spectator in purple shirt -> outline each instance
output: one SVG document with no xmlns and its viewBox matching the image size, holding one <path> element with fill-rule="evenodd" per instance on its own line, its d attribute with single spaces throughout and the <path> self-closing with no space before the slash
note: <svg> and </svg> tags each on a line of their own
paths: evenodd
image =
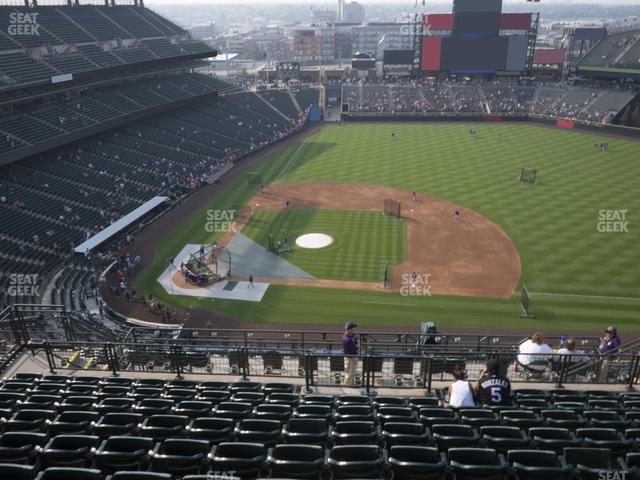
<svg viewBox="0 0 640 480">
<path fill-rule="evenodd" d="M 345 384 L 348 386 L 353 386 L 353 382 L 357 367 L 358 360 L 357 356 L 359 352 L 358 338 L 354 331 L 357 326 L 354 322 L 348 322 L 345 326 L 345 332 L 342 337 L 343 349 L 343 353 L 347 356 L 346 361 L 346 365 Z"/>
<path fill-rule="evenodd" d="M 621 341 L 617 334 L 617 330 L 614 326 L 609 326 L 605 331 L 605 335 L 602 339 L 599 348 L 600 354 L 608 354 L 617 352 L 617 351 L 621 345 Z"/>
</svg>

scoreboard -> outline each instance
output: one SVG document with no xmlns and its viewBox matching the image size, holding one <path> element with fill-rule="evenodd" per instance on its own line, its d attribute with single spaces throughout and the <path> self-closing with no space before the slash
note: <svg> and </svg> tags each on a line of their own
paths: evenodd
<svg viewBox="0 0 640 480">
<path fill-rule="evenodd" d="M 424 16 L 424 29 L 426 33 L 423 39 L 421 71 L 426 72 L 447 71 L 454 74 L 491 74 L 499 71 L 510 72 L 523 72 L 526 64 L 528 42 L 532 21 L 532 13 L 518 13 L 502 14 L 502 0 L 454 0 L 452 14 L 428 14 Z"/>
</svg>

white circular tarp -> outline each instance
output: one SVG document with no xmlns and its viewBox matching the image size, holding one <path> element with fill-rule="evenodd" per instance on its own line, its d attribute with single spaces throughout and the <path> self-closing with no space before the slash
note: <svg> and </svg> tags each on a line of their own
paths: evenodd
<svg viewBox="0 0 640 480">
<path fill-rule="evenodd" d="M 307 249 L 318 249 L 326 247 L 333 243 L 333 238 L 328 235 L 320 233 L 310 233 L 301 236 L 297 238 L 295 242 L 297 246 Z"/>
</svg>

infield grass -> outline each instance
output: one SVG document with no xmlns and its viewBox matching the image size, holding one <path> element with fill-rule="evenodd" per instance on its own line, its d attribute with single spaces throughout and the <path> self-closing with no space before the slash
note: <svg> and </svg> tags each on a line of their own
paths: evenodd
<svg viewBox="0 0 640 480">
<path fill-rule="evenodd" d="M 304 209 L 292 209 L 278 212 L 270 211 L 255 212 L 241 232 L 261 245 L 268 245 L 267 235 L 272 234 L 276 241 L 287 236 L 289 245 L 295 249 L 294 253 L 286 253 L 280 256 L 319 279 L 350 280 L 369 282 L 383 282 L 385 264 L 389 262 L 389 272 L 392 273 L 393 267 L 406 259 L 406 224 L 401 220 L 376 212 L 322 210 Z M 323 233 L 329 235 L 334 239 L 330 246 L 316 250 L 305 249 L 295 246 L 296 237 L 308 233 Z"/>
<path fill-rule="evenodd" d="M 569 333 L 599 330 L 612 323 L 622 331 L 640 331 L 640 199 L 638 183 L 640 176 L 640 142 L 524 124 L 474 124 L 478 138 L 468 138 L 469 123 L 434 123 L 329 125 L 302 143 L 273 156 L 253 170 L 261 172 L 265 183 L 343 182 L 385 185 L 444 198 L 481 213 L 504 229 L 517 246 L 522 262 L 522 281 L 534 295 L 535 319 L 518 319 L 517 294 L 509 300 L 450 297 L 402 297 L 398 293 L 368 292 L 277 286 L 271 286 L 261 304 L 173 298 L 161 291 L 155 280 L 164 266 L 163 258 L 176 254 L 185 244 L 210 241 L 217 235 L 204 232 L 205 210 L 247 202 L 257 189 L 241 179 L 164 239 L 155 252 L 156 263 L 140 273 L 135 284 L 140 292 L 151 292 L 170 304 L 207 308 L 249 322 L 339 324 L 348 319 L 367 325 L 417 325 L 420 321 L 433 320 L 442 328 L 543 330 Z M 601 210 L 625 212 L 628 233 L 605 233 L 598 231 Z M 531 186 L 517 181 L 521 167 L 537 168 L 541 183 Z M 609 142 L 609 152 L 601 152 L 593 144 Z"/>
</svg>

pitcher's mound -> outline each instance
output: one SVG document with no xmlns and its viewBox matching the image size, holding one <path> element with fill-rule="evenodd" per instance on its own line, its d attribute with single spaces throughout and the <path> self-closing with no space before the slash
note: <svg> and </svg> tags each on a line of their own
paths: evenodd
<svg viewBox="0 0 640 480">
<path fill-rule="evenodd" d="M 333 243 L 333 238 L 328 235 L 320 233 L 310 233 L 301 236 L 297 238 L 295 242 L 299 247 L 307 249 L 318 249 L 326 247 Z"/>
</svg>

